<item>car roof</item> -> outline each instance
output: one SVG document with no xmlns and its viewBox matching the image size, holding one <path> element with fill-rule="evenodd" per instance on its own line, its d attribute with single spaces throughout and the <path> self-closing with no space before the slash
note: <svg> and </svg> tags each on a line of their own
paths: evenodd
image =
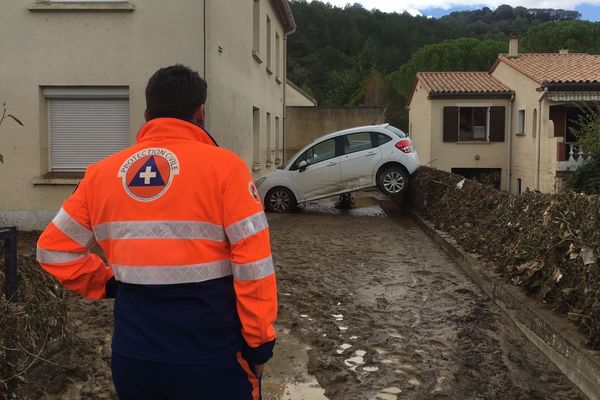
<svg viewBox="0 0 600 400">
<path fill-rule="evenodd" d="M 385 124 L 373 125 L 368 125 L 350 128 L 330 133 L 319 137 L 313 140 L 310 144 L 318 142 L 331 138 L 346 134 L 368 131 L 372 131 L 375 129 L 382 129 L 387 127 L 390 123 L 383 123 Z"/>
</svg>

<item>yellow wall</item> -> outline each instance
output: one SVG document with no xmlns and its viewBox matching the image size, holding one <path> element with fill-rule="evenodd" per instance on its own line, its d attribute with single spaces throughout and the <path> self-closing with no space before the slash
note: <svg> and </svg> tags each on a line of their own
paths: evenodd
<svg viewBox="0 0 600 400">
<path fill-rule="evenodd" d="M 431 146 L 433 133 L 432 129 L 431 114 L 432 103 L 427 98 L 428 96 L 426 91 L 420 83 L 418 82 L 409 105 L 409 133 L 422 165 L 428 165 L 432 160 L 432 151 Z"/>
</svg>

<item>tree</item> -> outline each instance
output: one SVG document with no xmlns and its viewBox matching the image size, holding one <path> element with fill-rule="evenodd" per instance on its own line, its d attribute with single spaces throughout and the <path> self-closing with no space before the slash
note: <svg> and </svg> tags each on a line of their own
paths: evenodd
<svg viewBox="0 0 600 400">
<path fill-rule="evenodd" d="M 2 114 L 0 118 L 0 127 L 7 117 L 11 119 L 18 124 L 22 126 L 23 126 L 23 124 L 18 118 L 11 114 L 7 114 L 6 103 L 7 102 L 2 102 Z M 2 154 L 0 154 L 0 163 L 4 163 L 4 159 Z"/>
<path fill-rule="evenodd" d="M 580 146 L 587 158 L 583 165 L 576 169 L 567 180 L 567 186 L 573 190 L 590 194 L 600 194 L 600 103 L 580 104 L 581 112 L 579 118 L 574 122 L 574 126 L 571 130 L 577 138 L 578 145 Z"/>
<path fill-rule="evenodd" d="M 521 41 L 522 49 L 527 52 L 548 52 L 555 53 L 561 48 L 566 48 L 572 51 L 577 52 L 600 53 L 600 24 L 594 23 L 587 21 L 562 21 L 560 22 L 548 22 L 535 27 L 530 28 Z"/>
</svg>

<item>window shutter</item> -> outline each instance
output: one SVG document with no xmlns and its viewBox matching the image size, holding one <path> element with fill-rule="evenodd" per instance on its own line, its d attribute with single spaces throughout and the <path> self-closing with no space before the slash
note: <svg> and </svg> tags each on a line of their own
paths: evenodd
<svg viewBox="0 0 600 400">
<path fill-rule="evenodd" d="M 505 107 L 501 106 L 502 107 L 490 107 L 490 142 L 505 142 Z"/>
<path fill-rule="evenodd" d="M 443 142 L 454 142 L 458 141 L 458 131 L 459 107 L 444 107 L 443 136 Z"/>
<path fill-rule="evenodd" d="M 64 99 L 54 98 L 49 100 L 50 160 L 50 170 L 58 172 L 64 171 L 73 172 L 84 171 L 88 165 L 104 158 L 129 146 L 129 99 L 113 99 L 109 98 L 97 99 Z"/>
</svg>

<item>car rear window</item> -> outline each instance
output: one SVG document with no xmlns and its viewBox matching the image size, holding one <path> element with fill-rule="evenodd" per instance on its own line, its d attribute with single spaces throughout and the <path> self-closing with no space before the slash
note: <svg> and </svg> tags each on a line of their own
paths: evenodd
<svg viewBox="0 0 600 400">
<path fill-rule="evenodd" d="M 394 126 L 388 125 L 385 129 L 392 132 L 396 135 L 401 138 L 406 138 L 407 136 L 404 132 Z"/>
</svg>

